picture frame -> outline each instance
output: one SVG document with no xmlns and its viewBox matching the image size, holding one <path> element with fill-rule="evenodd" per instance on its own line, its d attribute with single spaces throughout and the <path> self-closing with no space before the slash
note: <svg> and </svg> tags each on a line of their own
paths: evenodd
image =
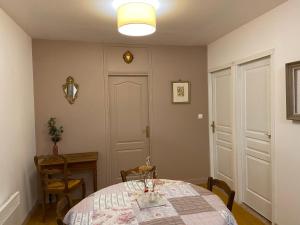
<svg viewBox="0 0 300 225">
<path fill-rule="evenodd" d="M 179 80 L 180 81 L 172 81 L 171 83 L 172 99 L 172 103 L 175 104 L 190 104 L 191 102 L 191 82 L 187 81 L 183 81 Z"/>
<path fill-rule="evenodd" d="M 287 119 L 290 120 L 296 121 L 300 121 L 300 61 L 296 61 L 296 62 L 287 63 L 286 66 L 286 107 Z"/>
</svg>

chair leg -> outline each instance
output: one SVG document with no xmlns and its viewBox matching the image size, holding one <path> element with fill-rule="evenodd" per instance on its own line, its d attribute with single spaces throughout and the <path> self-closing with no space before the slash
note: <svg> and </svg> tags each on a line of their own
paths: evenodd
<svg viewBox="0 0 300 225">
<path fill-rule="evenodd" d="M 68 206 L 69 210 L 73 205 L 73 202 L 71 197 L 70 194 L 66 194 L 67 202 L 68 202 Z"/>
<path fill-rule="evenodd" d="M 60 195 L 56 194 L 55 195 L 56 204 L 58 202 L 60 197 L 58 196 Z"/>
<path fill-rule="evenodd" d="M 213 190 L 213 178 L 212 177 L 208 177 L 207 185 L 207 189 L 211 191 Z"/>
<path fill-rule="evenodd" d="M 44 190 L 43 193 L 42 199 L 43 197 L 42 202 L 42 221 L 45 222 L 46 212 L 46 202 L 47 194 Z"/>
<path fill-rule="evenodd" d="M 82 187 L 82 199 L 84 199 L 86 195 L 86 185 L 83 179 L 81 179 Z"/>
</svg>

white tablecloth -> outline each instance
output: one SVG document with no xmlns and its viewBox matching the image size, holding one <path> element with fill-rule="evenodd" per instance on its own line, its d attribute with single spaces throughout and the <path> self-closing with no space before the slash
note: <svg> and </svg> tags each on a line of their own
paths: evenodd
<svg viewBox="0 0 300 225">
<path fill-rule="evenodd" d="M 143 194 L 143 184 L 139 181 L 131 181 L 114 185 L 101 190 L 91 195 L 83 200 L 71 209 L 64 218 L 64 223 L 71 225 L 110 225 L 114 224 L 139 225 L 226 225 L 237 225 L 235 219 L 219 197 L 204 188 L 180 181 L 164 180 L 159 180 L 156 188 L 163 198 L 167 200 L 165 205 L 151 208 L 141 209 L 137 202 L 137 197 Z"/>
</svg>

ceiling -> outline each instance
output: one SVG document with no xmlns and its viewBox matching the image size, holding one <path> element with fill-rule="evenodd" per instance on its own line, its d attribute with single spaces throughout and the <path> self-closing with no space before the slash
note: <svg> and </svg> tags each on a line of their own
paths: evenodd
<svg viewBox="0 0 300 225">
<path fill-rule="evenodd" d="M 34 38 L 40 39 L 63 40 L 72 40 L 87 41 L 109 43 L 126 43 L 158 45 L 205 45 L 217 39 L 227 33 L 259 16 L 280 4 L 287 0 L 160 0 L 160 6 L 157 13 L 158 17 L 157 32 L 151 36 L 143 37 L 127 37 L 122 35 L 117 32 L 116 19 L 116 13 L 112 6 L 112 0 L 4 0 L 0 0 L 0 6 L 28 33 Z"/>
</svg>

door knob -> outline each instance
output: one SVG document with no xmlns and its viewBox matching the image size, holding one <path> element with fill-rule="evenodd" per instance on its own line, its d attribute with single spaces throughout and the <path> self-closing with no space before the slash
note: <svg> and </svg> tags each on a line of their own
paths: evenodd
<svg viewBox="0 0 300 225">
<path fill-rule="evenodd" d="M 269 138 L 270 140 L 272 136 L 270 132 L 268 132 L 264 134 Z"/>
</svg>

